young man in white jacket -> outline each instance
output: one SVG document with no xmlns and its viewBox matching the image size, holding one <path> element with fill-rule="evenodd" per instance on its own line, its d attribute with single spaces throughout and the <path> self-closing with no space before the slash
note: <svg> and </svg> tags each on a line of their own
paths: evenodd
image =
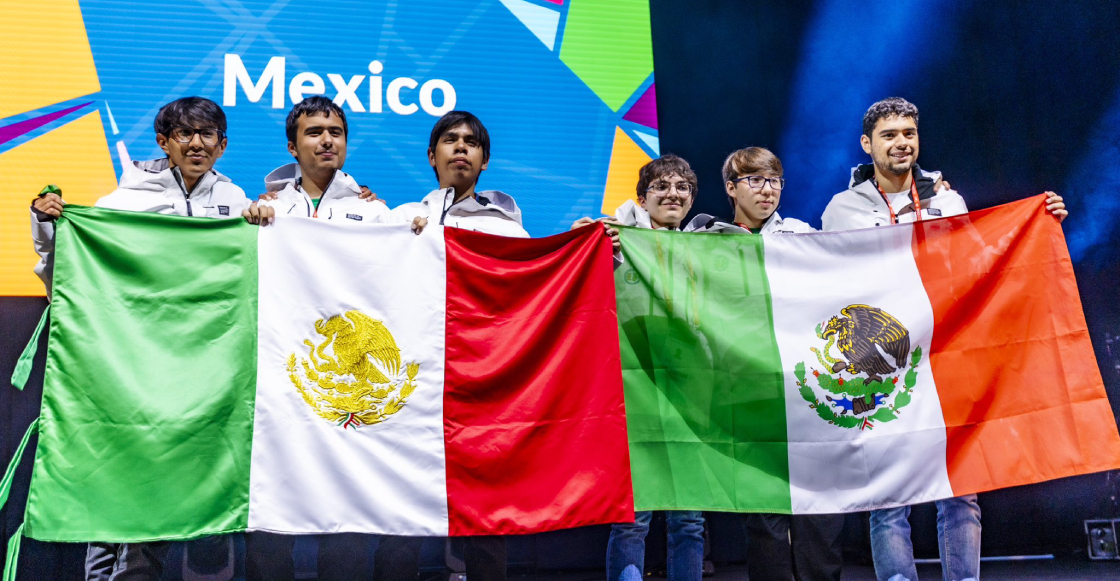
<svg viewBox="0 0 1120 581">
<path fill-rule="evenodd" d="M 440 185 L 418 202 L 404 204 L 393 209 L 387 221 L 393 223 L 410 223 L 418 235 L 429 224 L 437 224 L 503 236 L 525 238 L 530 237 L 522 225 L 521 211 L 512 197 L 497 190 L 477 191 L 477 184 L 490 159 L 490 137 L 485 127 L 475 115 L 464 111 L 451 111 L 440 117 L 431 131 L 427 153 L 429 162 Z M 374 580 L 379 581 L 415 581 L 418 576 L 419 553 L 423 538 L 414 537 L 382 536 L 374 557 Z M 504 581 L 506 577 L 506 544 L 502 536 L 477 536 L 462 539 L 463 555 L 467 578 L 473 581 Z M 369 205 L 384 206 L 372 200 Z"/>
<path fill-rule="evenodd" d="M 358 183 L 348 174 L 342 171 L 347 152 L 348 127 L 344 112 L 332 100 L 322 96 L 314 96 L 303 100 L 291 108 L 286 121 L 286 132 L 289 152 L 297 161 L 277 168 L 265 178 L 267 191 L 274 194 L 249 208 L 250 220 L 256 219 L 259 207 L 272 207 L 278 215 L 295 215 L 327 220 L 340 220 L 368 223 L 381 222 L 388 214 L 388 210 L 383 203 L 370 204 L 361 199 L 362 191 Z"/>
<path fill-rule="evenodd" d="M 731 153 L 725 160 L 722 171 L 726 191 L 734 213 L 733 223 L 724 222 L 709 214 L 698 214 L 683 230 L 691 232 L 784 233 L 800 233 L 816 231 L 809 224 L 793 218 L 784 218 L 777 212 L 785 183 L 781 162 L 770 150 L 759 147 L 748 147 Z"/>
<path fill-rule="evenodd" d="M 157 114 L 154 123 L 157 143 L 166 154 L 167 158 L 135 162 L 125 167 L 118 189 L 98 200 L 95 205 L 104 208 L 185 216 L 220 217 L 241 216 L 250 203 L 242 189 L 212 168 L 227 146 L 227 123 L 223 110 L 213 101 L 199 97 L 186 97 L 164 105 Z M 161 578 L 170 542 L 116 544 L 92 542 L 88 545 L 85 567 L 87 581 L 107 581 L 120 579 L 156 581 Z M 65 203 L 59 193 L 45 193 L 33 201 L 31 210 L 32 234 L 36 250 L 42 258 L 34 270 L 43 279 L 50 297 L 54 254 L 54 221 L 63 213 Z"/>
<path fill-rule="evenodd" d="M 384 203 L 363 201 L 361 187 L 350 175 L 342 171 L 347 155 L 348 126 L 344 111 L 330 99 L 322 96 L 311 96 L 294 105 L 286 118 L 285 129 L 289 152 L 296 161 L 271 171 L 265 179 L 267 193 L 247 210 L 248 219 L 255 223 L 268 222 L 267 213 L 274 211 L 276 215 L 297 216 L 348 223 L 372 224 L 384 221 L 390 212 Z M 295 573 L 292 557 L 295 536 L 252 531 L 246 535 L 246 580 L 251 581 L 282 581 L 294 579 Z M 319 536 L 318 574 L 322 579 L 355 578 L 368 574 L 368 560 L 361 557 L 368 552 L 368 536 L 353 532 Z"/>
<path fill-rule="evenodd" d="M 688 163 L 677 155 L 667 154 L 644 165 L 639 171 L 639 179 L 636 186 L 637 204 L 629 199 L 617 209 L 614 218 L 601 219 L 617 246 L 617 231 L 609 226 L 615 224 L 654 229 L 680 230 L 686 216 L 694 201 L 697 188 L 697 178 Z M 703 517 L 701 511 L 665 511 L 668 539 L 667 573 L 669 581 L 700 581 L 702 576 L 704 543 L 703 532 Z M 639 581 L 644 577 L 645 543 L 653 513 L 649 511 L 640 511 L 635 514 L 635 522 L 613 524 L 608 542 L 606 564 L 608 581 Z M 596 221 L 591 218 L 581 218 L 572 224 L 572 229 L 588 225 Z"/>
<path fill-rule="evenodd" d="M 747 565 L 749 578 L 782 581 L 839 581 L 842 571 L 842 535 L 845 515 L 806 515 L 744 514 L 743 519 L 747 535 Z M 689 232 L 781 234 L 815 232 L 814 228 L 800 220 L 781 217 L 777 211 L 784 191 L 784 170 L 778 157 L 765 148 L 750 147 L 730 153 L 723 166 L 725 189 L 734 209 L 734 223 L 723 222 L 707 214 L 697 215 L 684 229 Z"/>
<path fill-rule="evenodd" d="M 963 214 L 968 211 L 963 198 L 955 191 L 934 187 L 939 173 L 922 171 L 916 164 L 919 152 L 918 125 L 918 108 L 904 99 L 895 97 L 877 102 L 868 109 L 863 119 L 863 134 L 860 139 L 864 151 L 871 156 L 873 163 L 853 168 L 849 189 L 834 196 L 822 215 L 823 229 L 827 231 L 867 228 Z M 979 579 L 981 523 L 976 494 L 959 497 L 936 501 L 939 543 L 944 578 L 954 581 Z M 908 520 L 910 506 L 871 511 L 872 554 L 877 577 L 881 581 L 918 581 Z M 1062 197 L 1048 191 L 1047 210 L 1061 221 L 1067 214 Z"/>
<path fill-rule="evenodd" d="M 486 128 L 476 116 L 466 111 L 451 111 L 438 120 L 431 133 L 427 152 L 429 163 L 437 177 L 439 188 L 430 192 L 420 202 L 403 204 L 393 210 L 388 221 L 412 223 L 417 233 L 430 223 L 513 237 L 529 237 L 522 224 L 521 211 L 512 197 L 498 190 L 477 191 L 477 183 L 482 171 L 488 169 L 490 142 Z"/>
<path fill-rule="evenodd" d="M 156 141 L 168 157 L 146 161 L 135 161 L 124 168 L 118 189 L 98 200 L 95 205 L 104 208 L 186 216 L 225 217 L 242 215 L 250 203 L 243 190 L 212 168 L 227 146 L 225 114 L 212 100 L 199 97 L 186 97 L 164 105 L 155 118 Z M 50 296 L 54 245 L 54 222 L 63 212 L 65 203 L 60 193 L 43 193 L 31 205 L 32 235 L 36 251 L 41 258 L 34 271 L 44 282 Z"/>
</svg>

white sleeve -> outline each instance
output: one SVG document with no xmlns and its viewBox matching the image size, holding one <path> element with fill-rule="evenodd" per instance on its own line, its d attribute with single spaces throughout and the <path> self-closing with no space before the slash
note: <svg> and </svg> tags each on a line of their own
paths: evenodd
<svg viewBox="0 0 1120 581">
<path fill-rule="evenodd" d="M 837 231 L 846 229 L 843 223 L 834 198 L 826 207 L 822 215 L 822 231 Z"/>
<path fill-rule="evenodd" d="M 411 223 L 414 218 L 419 217 L 431 218 L 428 206 L 422 202 L 412 202 L 400 205 L 387 213 L 380 219 L 381 223 L 392 224 Z"/>
<path fill-rule="evenodd" d="M 947 217 L 964 214 L 969 211 L 963 197 L 954 190 L 939 192 L 938 196 L 945 199 L 938 204 L 938 208 L 942 210 L 942 215 Z"/>
<path fill-rule="evenodd" d="M 53 265 L 55 242 L 55 222 L 51 220 L 40 221 L 38 213 L 30 209 L 31 219 L 32 237 L 36 253 L 41 257 L 39 261 L 34 268 L 34 272 L 44 283 L 48 298 L 50 297 L 53 272 Z"/>
</svg>

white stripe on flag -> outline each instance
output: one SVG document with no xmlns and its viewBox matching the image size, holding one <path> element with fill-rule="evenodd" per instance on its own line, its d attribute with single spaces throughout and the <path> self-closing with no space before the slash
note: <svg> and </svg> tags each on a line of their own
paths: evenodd
<svg viewBox="0 0 1120 581">
<path fill-rule="evenodd" d="M 447 536 L 448 526 L 443 424 L 444 343 L 446 292 L 446 259 L 442 228 L 429 228 L 418 237 L 406 226 L 336 225 L 303 218 L 279 218 L 273 226 L 259 229 L 259 312 L 258 385 L 252 454 L 249 529 L 301 533 L 357 531 L 361 532 Z M 328 338 L 316 331 L 315 322 L 356 309 L 385 325 L 401 352 L 397 394 L 409 362 L 420 363 L 414 389 L 403 408 L 380 423 L 347 428 L 320 416 L 304 399 L 290 376 L 287 360 L 293 353 L 299 360 L 310 360 L 310 349 L 304 340 L 322 344 Z M 332 345 L 323 350 L 343 364 L 345 349 Z M 311 382 L 300 361 L 296 372 L 304 386 Z"/>
<path fill-rule="evenodd" d="M 929 364 L 929 349 L 933 328 L 932 309 L 913 258 L 911 246 L 912 227 L 902 226 L 849 232 L 766 236 L 765 256 L 778 343 L 785 373 L 792 509 L 794 513 L 831 513 L 869 507 L 908 504 L 952 496 L 946 466 L 944 420 Z M 823 405 L 830 405 L 824 396 L 843 397 L 824 392 L 816 382 L 811 369 L 826 371 L 810 348 L 824 350 L 826 342 L 817 337 L 815 330 L 853 303 L 878 307 L 898 319 L 909 332 L 912 350 L 919 345 L 923 351 L 912 401 L 899 411 L 897 420 L 873 423 L 872 429 L 845 428 L 825 422 L 801 395 L 793 373 L 796 362 L 806 362 L 806 379 Z M 834 344 L 830 355 L 843 360 L 840 350 Z M 899 373 L 898 387 L 904 383 L 905 366 Z M 853 377 L 842 373 L 846 381 Z"/>
</svg>

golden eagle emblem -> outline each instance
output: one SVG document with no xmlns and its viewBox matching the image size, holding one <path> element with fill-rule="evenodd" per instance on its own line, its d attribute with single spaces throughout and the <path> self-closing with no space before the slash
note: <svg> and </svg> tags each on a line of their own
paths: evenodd
<svg viewBox="0 0 1120 581">
<path fill-rule="evenodd" d="M 910 351 L 910 339 L 908 330 L 893 316 L 878 308 L 855 303 L 840 310 L 841 315 L 832 317 L 822 328 L 819 324 L 816 331 L 819 338 L 830 339 L 824 350 L 823 356 L 831 365 L 831 372 L 837 372 L 843 370 L 852 375 L 867 373 L 873 380 L 905 366 L 905 359 Z M 831 357 L 829 349 L 834 342 L 847 362 Z"/>
<path fill-rule="evenodd" d="M 816 337 L 827 342 L 822 349 L 809 347 L 822 368 L 811 370 L 817 388 L 825 393 L 823 402 L 809 381 L 805 362 L 796 363 L 794 373 L 800 393 L 822 419 L 844 428 L 872 429 L 876 423 L 897 420 L 901 409 L 911 403 L 917 379 L 917 368 L 922 359 L 922 351 L 919 346 L 912 351 L 909 331 L 897 318 L 879 308 L 863 304 L 853 304 L 842 308 L 839 315 L 816 327 Z M 834 345 L 839 349 L 841 357 L 834 357 L 830 351 Z"/>
<path fill-rule="evenodd" d="M 316 321 L 313 328 L 321 336 L 315 340 L 304 340 L 308 349 L 307 358 L 298 358 L 294 352 L 287 358 L 287 371 L 291 381 L 307 404 L 320 416 L 345 428 L 380 423 L 401 410 L 416 387 L 415 379 L 419 370 L 418 363 L 402 364 L 399 349 L 392 335 L 383 323 L 357 310 L 350 310 L 343 314 Z"/>
</svg>

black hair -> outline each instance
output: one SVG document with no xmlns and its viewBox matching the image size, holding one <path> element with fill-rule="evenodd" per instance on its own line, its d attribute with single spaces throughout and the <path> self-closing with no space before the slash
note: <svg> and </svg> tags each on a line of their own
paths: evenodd
<svg viewBox="0 0 1120 581">
<path fill-rule="evenodd" d="M 899 97 L 891 97 L 877 102 L 870 106 L 863 118 L 863 134 L 870 138 L 877 122 L 882 119 L 891 117 L 912 118 L 917 127 L 919 115 L 918 108 L 907 100 Z"/>
<path fill-rule="evenodd" d="M 320 95 L 306 98 L 296 105 L 289 111 L 286 121 L 286 134 L 289 142 L 295 142 L 298 128 L 298 121 L 301 116 L 325 115 L 326 116 L 335 115 L 341 120 L 344 136 L 348 136 L 348 127 L 346 117 L 341 108 L 330 99 Z"/>
<path fill-rule="evenodd" d="M 431 131 L 429 142 L 429 151 L 434 151 L 437 144 L 445 132 L 464 123 L 472 132 L 482 150 L 484 163 L 488 161 L 490 156 L 490 139 L 487 129 L 475 115 L 466 111 L 450 111 L 439 118 Z M 438 171 L 435 172 L 438 180 Z"/>
<path fill-rule="evenodd" d="M 224 135 L 227 129 L 227 121 L 224 112 L 218 104 L 211 100 L 201 97 L 194 96 L 177 99 L 161 107 L 154 120 L 154 127 L 156 134 L 168 136 L 175 126 L 186 126 L 196 128 L 203 128 L 212 127 L 217 129 Z"/>
</svg>

